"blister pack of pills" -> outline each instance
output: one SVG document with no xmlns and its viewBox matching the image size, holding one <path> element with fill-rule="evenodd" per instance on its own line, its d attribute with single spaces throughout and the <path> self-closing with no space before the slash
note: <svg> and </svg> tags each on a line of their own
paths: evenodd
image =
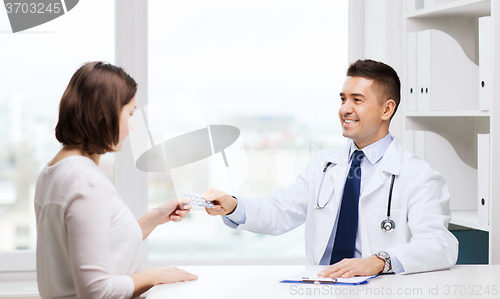
<svg viewBox="0 0 500 299">
<path fill-rule="evenodd" d="M 195 194 L 186 192 L 184 195 L 186 198 L 191 199 L 190 203 L 189 204 L 194 206 L 198 206 L 206 208 L 215 208 L 214 204 L 211 202 L 206 200 L 206 196 L 199 194 Z"/>
</svg>

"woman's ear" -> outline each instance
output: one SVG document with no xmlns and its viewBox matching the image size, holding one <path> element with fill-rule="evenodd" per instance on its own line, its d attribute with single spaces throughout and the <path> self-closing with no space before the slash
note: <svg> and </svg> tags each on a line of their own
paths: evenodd
<svg viewBox="0 0 500 299">
<path fill-rule="evenodd" d="M 383 120 L 390 120 L 395 111 L 396 104 L 394 100 L 392 99 L 388 99 L 384 104 L 383 110 L 384 109 L 382 117 Z"/>
</svg>

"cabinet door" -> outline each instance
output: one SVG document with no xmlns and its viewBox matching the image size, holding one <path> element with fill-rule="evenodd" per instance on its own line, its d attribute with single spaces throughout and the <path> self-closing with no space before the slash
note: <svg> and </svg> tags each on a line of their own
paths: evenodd
<svg viewBox="0 0 500 299">
<path fill-rule="evenodd" d="M 478 224 L 489 225 L 489 209 L 490 197 L 489 193 L 490 187 L 490 134 L 478 134 L 478 200 L 477 204 L 478 208 Z"/>
<path fill-rule="evenodd" d="M 417 66 L 416 47 L 416 33 L 412 32 L 407 34 L 407 87 L 406 92 L 408 104 L 407 105 L 407 110 L 412 111 L 416 110 L 417 92 L 417 80 L 416 76 L 417 72 L 416 70 Z"/>
<path fill-rule="evenodd" d="M 438 30 L 431 30 L 430 36 L 431 54 L 431 65 L 430 84 L 431 110 L 479 110 L 479 104 L 477 83 L 479 75 L 479 67 L 467 57 L 460 44 L 448 34 Z"/>
<path fill-rule="evenodd" d="M 439 30 L 425 30 L 417 33 L 416 49 L 417 65 L 417 110 L 421 111 L 436 110 L 440 111 L 453 110 L 479 110 L 479 92 L 477 86 L 479 75 L 479 67 L 466 56 L 460 44 L 449 35 Z"/>
<path fill-rule="evenodd" d="M 432 31 L 428 30 L 417 32 L 416 47 L 416 55 L 417 59 L 416 64 L 417 76 L 416 74 L 417 82 L 417 97 L 416 95 L 417 102 L 416 106 L 417 110 L 422 111 L 426 111 L 430 110 L 431 106 L 430 101 L 430 96 L 429 92 L 431 68 L 431 32 Z"/>
<path fill-rule="evenodd" d="M 479 85 L 479 110 L 491 110 L 491 91 L 492 87 L 490 62 L 491 64 L 490 55 L 490 43 L 491 31 L 490 29 L 491 17 L 483 17 L 479 19 Z"/>
</svg>

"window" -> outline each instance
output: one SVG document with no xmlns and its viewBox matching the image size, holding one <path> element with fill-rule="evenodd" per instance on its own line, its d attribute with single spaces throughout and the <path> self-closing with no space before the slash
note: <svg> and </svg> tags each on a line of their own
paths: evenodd
<svg viewBox="0 0 500 299">
<path fill-rule="evenodd" d="M 16 34 L 12 34 L 5 7 L 1 4 L 0 13 L 0 63 L 1 67 L 0 78 L 1 85 L 0 92 L 0 255 L 8 251 L 23 252 L 36 249 L 36 228 L 33 203 L 35 183 L 39 173 L 47 162 L 51 160 L 61 147 L 54 136 L 54 129 L 57 122 L 59 101 L 72 75 L 84 62 L 96 60 L 114 61 L 114 1 L 87 0 L 79 2 L 77 6 L 66 14 L 48 23 Z M 113 180 L 113 155 L 107 154 L 101 161 L 101 167 L 111 180 Z M 1 261 L 0 271 L 9 266 Z"/>
<path fill-rule="evenodd" d="M 224 124 L 239 127 L 247 155 L 248 175 L 244 183 L 231 193 L 246 196 L 265 196 L 279 186 L 285 186 L 294 181 L 297 174 L 303 169 L 314 152 L 329 147 L 336 147 L 344 142 L 338 123 L 338 93 L 344 80 L 347 66 L 347 1 L 257 1 L 156 0 L 149 2 L 149 91 L 149 104 L 165 101 L 173 94 L 188 92 L 195 94 L 199 102 L 199 107 L 192 107 L 193 111 L 202 109 L 205 124 Z M 224 225 L 219 217 L 210 217 L 201 208 L 195 208 L 183 222 L 158 227 L 149 237 L 149 259 L 188 260 L 274 258 L 304 258 L 304 227 L 277 237 L 232 230 Z M 172 113 L 176 109 L 166 109 L 160 113 L 151 110 L 148 117 L 153 139 L 161 139 L 162 134 L 171 135 L 172 131 L 188 133 L 190 124 L 196 120 L 189 117 L 189 111 L 183 115 Z M 149 207 L 153 208 L 176 194 L 170 172 L 148 174 Z M 154 117 L 163 118 L 161 122 L 155 122 Z"/>
<path fill-rule="evenodd" d="M 247 180 L 232 193 L 247 196 L 264 196 L 279 186 L 287 186 L 305 166 L 313 153 L 324 148 L 337 146 L 345 142 L 338 124 L 338 93 L 344 80 L 347 63 L 347 1 L 284 1 L 264 0 L 242 1 L 204 0 L 169 1 L 151 0 L 149 4 L 148 103 L 158 103 L 176 93 L 195 92 L 200 106 L 206 124 L 225 124 L 239 128 L 246 153 L 248 169 Z M 54 136 L 59 101 L 71 76 L 83 62 L 96 60 L 115 61 L 115 1 L 82 1 L 64 16 L 45 24 L 13 35 L 3 5 L 0 12 L 1 67 L 0 116 L 0 270 L 34 270 L 34 254 L 36 235 L 33 202 L 34 184 L 41 169 L 61 148 Z M 227 228 L 218 217 L 210 217 L 202 209 L 192 211 L 184 221 L 160 226 L 149 238 L 149 259 L 192 261 L 229 259 L 286 258 L 304 258 L 304 244 L 303 227 L 278 237 L 248 233 Z M 169 172 L 148 174 L 148 206 L 153 208 L 176 195 Z M 190 122 L 178 117 L 149 124 L 155 139 L 174 130 L 185 131 Z M 32 254 L 29 267 L 15 267 L 11 252 Z M 113 182 L 114 156 L 108 153 L 101 160 L 101 167 Z"/>
</svg>

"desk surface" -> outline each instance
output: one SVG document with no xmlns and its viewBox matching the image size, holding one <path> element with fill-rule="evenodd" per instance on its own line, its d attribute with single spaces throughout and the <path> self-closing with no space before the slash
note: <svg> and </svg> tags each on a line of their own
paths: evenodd
<svg viewBox="0 0 500 299">
<path fill-rule="evenodd" d="M 489 298 L 500 298 L 500 265 L 460 265 L 447 270 L 405 275 L 385 275 L 377 277 L 365 285 L 356 286 L 334 285 L 293 284 L 278 283 L 279 281 L 304 270 L 307 266 L 193 266 L 179 267 L 199 276 L 197 281 L 160 285 L 152 288 L 147 296 L 148 299 L 171 298 L 212 298 L 216 299 L 231 298 L 243 299 L 248 298 L 330 298 L 334 297 L 347 298 Z"/>
</svg>

